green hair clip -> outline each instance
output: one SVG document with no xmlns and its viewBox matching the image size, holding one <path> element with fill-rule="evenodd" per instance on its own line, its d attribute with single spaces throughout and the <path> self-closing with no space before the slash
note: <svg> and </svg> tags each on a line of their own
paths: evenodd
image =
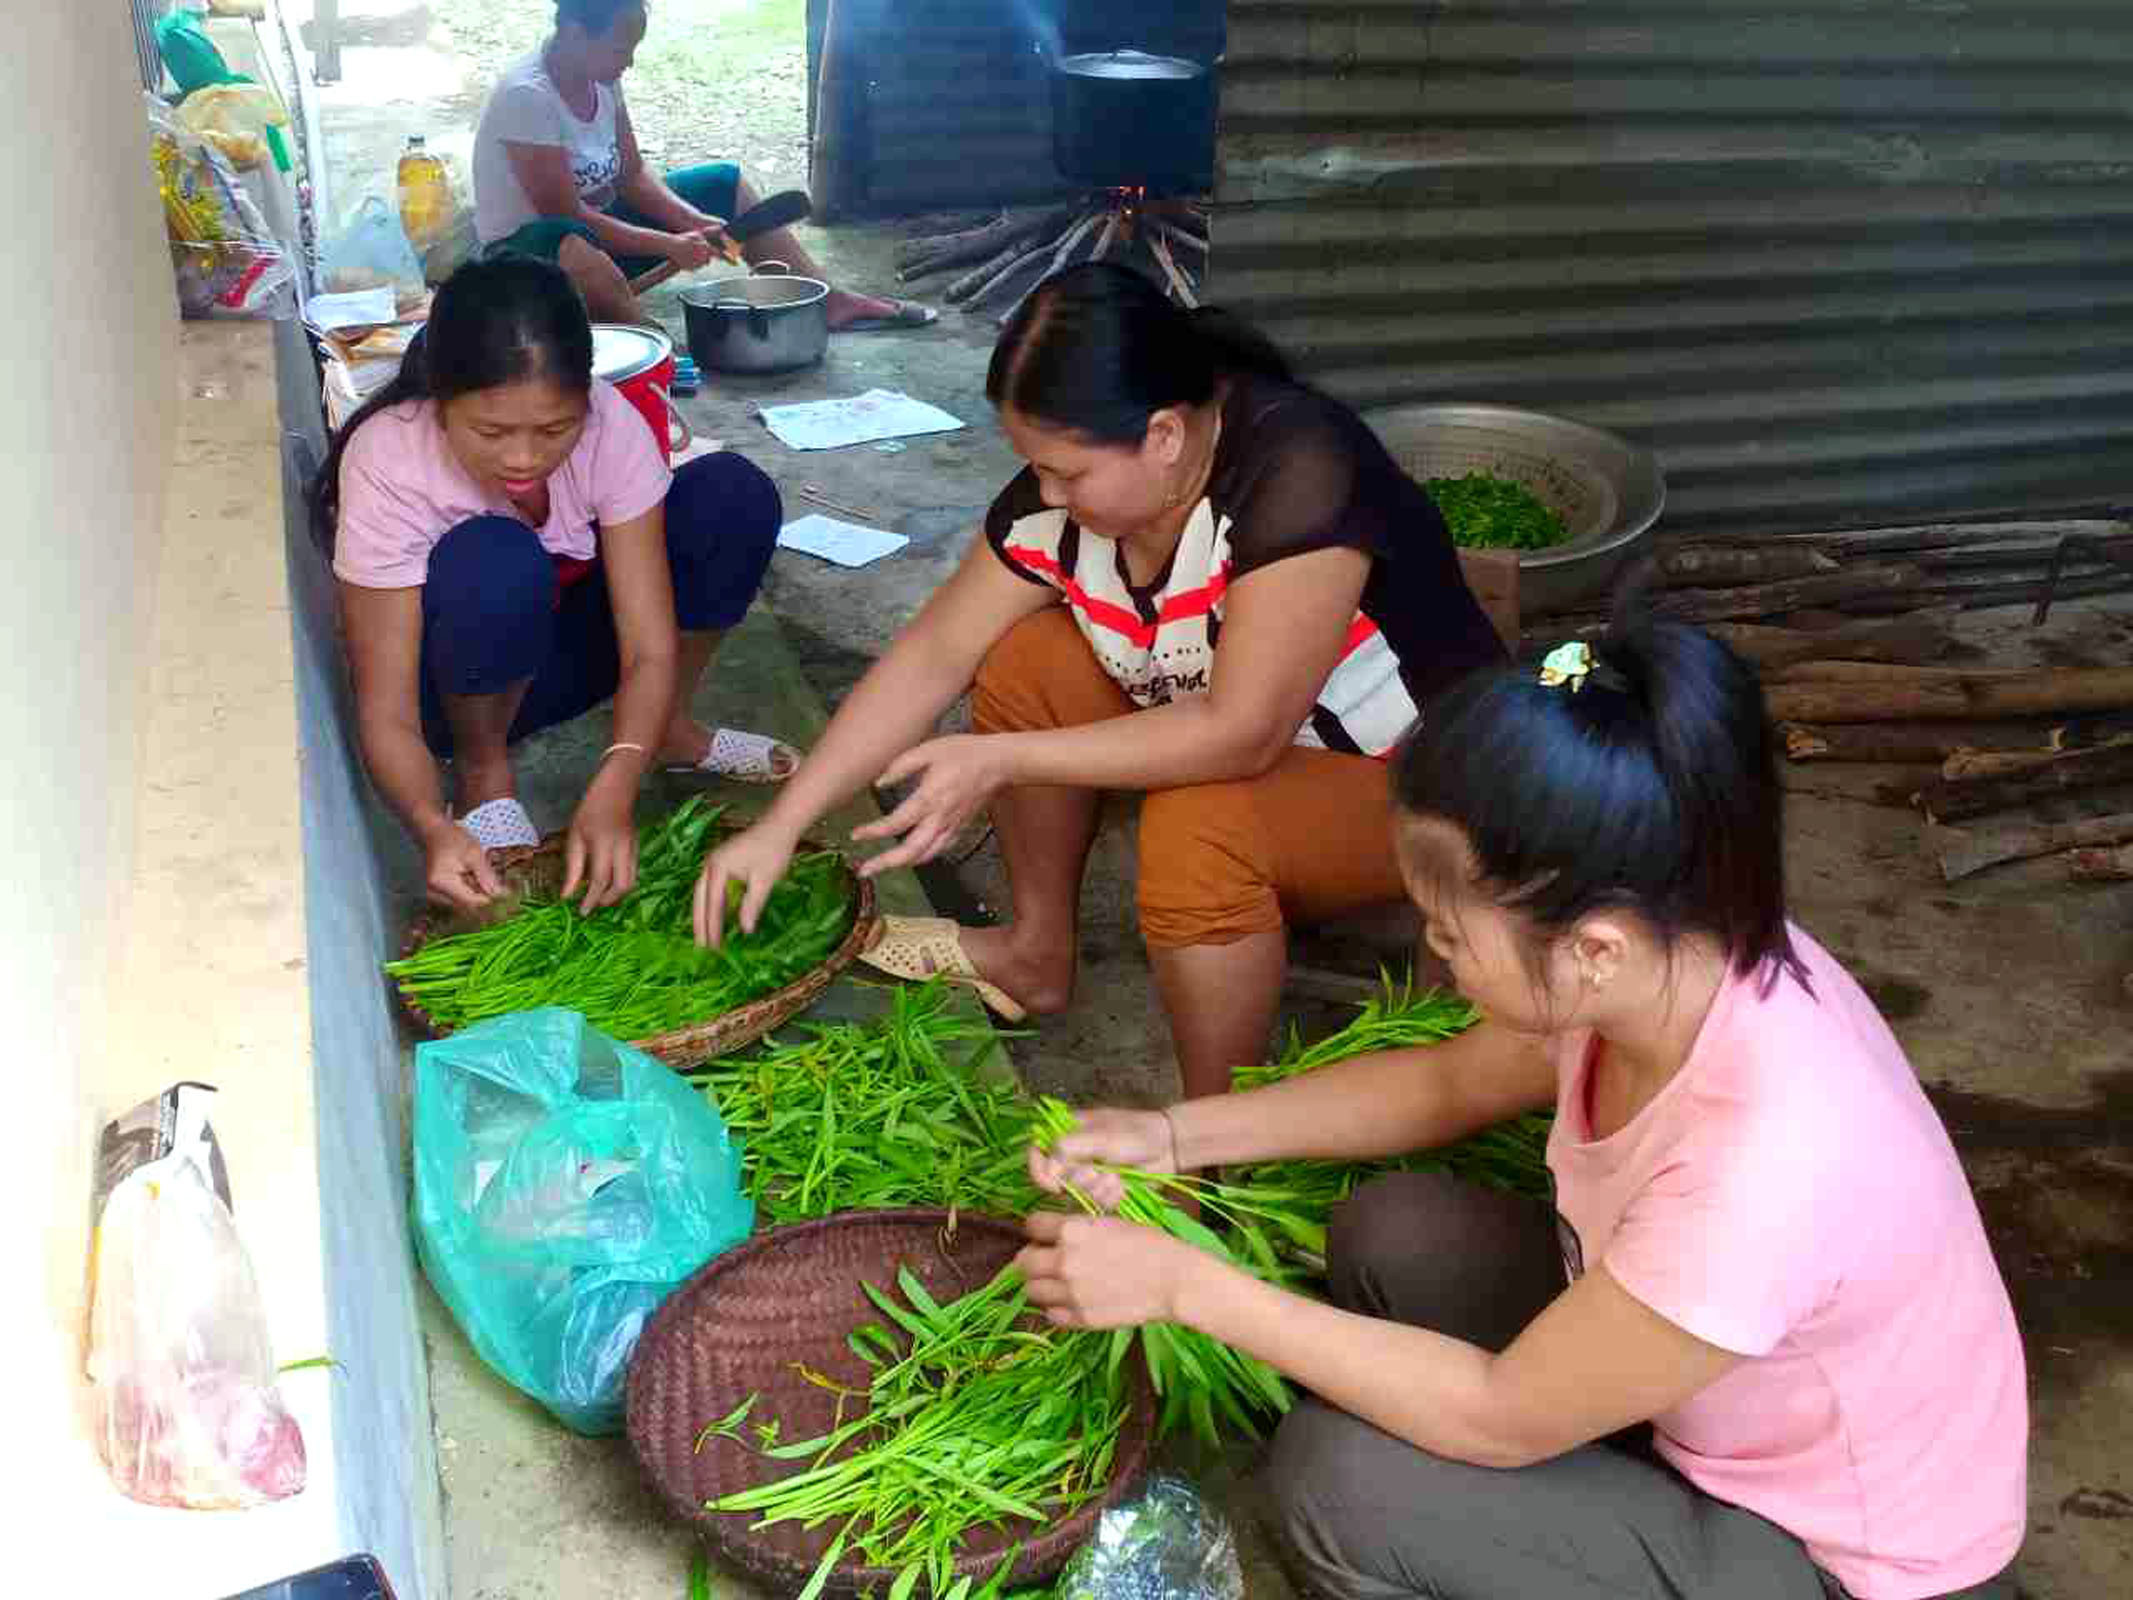
<svg viewBox="0 0 2133 1600">
<path fill-rule="evenodd" d="M 1589 645 L 1581 641 L 1573 641 L 1557 646 L 1544 660 L 1538 678 L 1543 687 L 1555 688 L 1567 685 L 1574 694 L 1581 690 L 1597 663 Z"/>
</svg>

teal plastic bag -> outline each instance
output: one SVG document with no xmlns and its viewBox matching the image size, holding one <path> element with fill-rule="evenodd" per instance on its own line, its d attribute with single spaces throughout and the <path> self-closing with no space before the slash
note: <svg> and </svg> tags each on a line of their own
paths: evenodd
<svg viewBox="0 0 2133 1600">
<path fill-rule="evenodd" d="M 708 1260 L 748 1236 L 754 1207 L 741 1188 L 740 1149 L 707 1099 L 661 1063 L 592 1029 L 576 1011 L 546 1008 L 502 1017 L 416 1049 L 413 1218 L 423 1269 L 485 1363 L 573 1429 L 589 1435 L 621 1430 L 626 1367 L 643 1327 L 665 1297 Z"/>
</svg>

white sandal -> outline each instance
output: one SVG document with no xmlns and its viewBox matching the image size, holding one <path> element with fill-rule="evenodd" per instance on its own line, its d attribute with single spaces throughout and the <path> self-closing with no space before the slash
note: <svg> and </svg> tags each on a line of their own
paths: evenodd
<svg viewBox="0 0 2133 1600">
<path fill-rule="evenodd" d="M 483 804 L 454 820 L 489 851 L 539 845 L 542 836 L 524 807 L 516 798 L 504 797 Z"/>
<path fill-rule="evenodd" d="M 723 780 L 764 785 L 781 783 L 791 776 L 801 761 L 800 753 L 789 744 L 758 733 L 721 727 L 713 730 L 710 748 L 697 765 L 669 767 L 671 773 L 701 774 Z M 780 757 L 784 763 L 784 771 L 779 770 Z"/>
</svg>

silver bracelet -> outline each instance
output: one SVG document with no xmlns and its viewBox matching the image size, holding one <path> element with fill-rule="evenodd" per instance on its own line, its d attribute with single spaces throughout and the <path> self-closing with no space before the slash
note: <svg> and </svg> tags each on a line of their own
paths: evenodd
<svg viewBox="0 0 2133 1600">
<path fill-rule="evenodd" d="M 621 751 L 632 751 L 649 756 L 648 748 L 635 742 L 617 742 L 606 748 L 601 754 L 598 764 L 603 764 L 612 755 Z"/>
</svg>

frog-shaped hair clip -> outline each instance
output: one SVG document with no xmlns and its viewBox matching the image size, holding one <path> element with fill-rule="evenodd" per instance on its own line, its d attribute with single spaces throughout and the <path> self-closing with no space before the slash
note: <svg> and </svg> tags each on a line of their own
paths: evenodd
<svg viewBox="0 0 2133 1600">
<path fill-rule="evenodd" d="M 1556 688 L 1567 686 L 1573 694 L 1580 692 L 1597 666 L 1597 660 L 1589 645 L 1581 641 L 1572 641 L 1561 645 L 1549 653 L 1542 663 L 1538 681 L 1543 687 Z"/>
</svg>

